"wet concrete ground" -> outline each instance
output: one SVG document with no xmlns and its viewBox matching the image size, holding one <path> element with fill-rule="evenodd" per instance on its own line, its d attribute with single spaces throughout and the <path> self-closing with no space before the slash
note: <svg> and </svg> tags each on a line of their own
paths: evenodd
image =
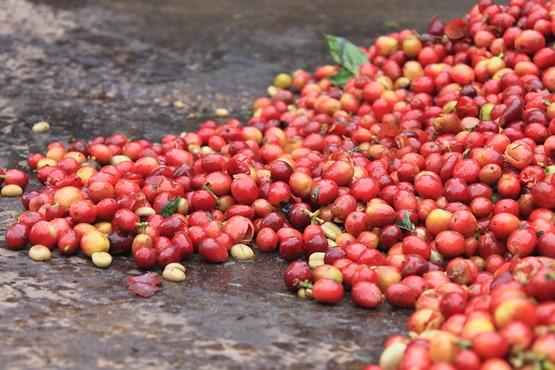
<svg viewBox="0 0 555 370">
<path fill-rule="evenodd" d="M 41 150 L 48 141 L 121 132 L 137 137 L 159 139 L 164 132 L 178 133 L 193 126 L 221 106 L 241 117 L 247 116 L 251 99 L 264 93 L 274 74 L 329 62 L 322 34 L 330 33 L 344 36 L 359 44 L 367 45 L 376 35 L 403 26 L 423 30 L 433 14 L 446 18 L 460 15 L 471 6 L 472 0 L 304 1 L 238 1 L 42 0 L 0 0 L 0 167 L 23 166 L 28 152 Z M 280 278 L 285 264 L 273 256 L 257 256 L 254 263 L 230 263 L 215 267 L 192 261 L 185 284 L 164 283 L 163 291 L 148 301 L 128 294 L 124 280 L 134 266 L 119 257 L 108 271 L 100 271 L 83 258 L 55 258 L 49 263 L 33 263 L 23 254 L 0 249 L 0 259 L 0 367 L 14 369 L 60 368 L 66 369 L 127 368 L 238 369 L 361 369 L 366 361 L 377 361 L 384 338 L 401 330 L 407 312 L 393 311 L 386 305 L 372 312 L 353 307 L 348 299 L 336 307 L 326 307 L 297 299 L 286 292 Z M 21 209 L 19 199 L 0 199 L 0 230 L 1 234 Z M 54 126 L 48 134 L 32 134 L 31 125 L 39 120 L 47 120 Z M 185 104 L 181 109 L 173 106 L 177 99 Z"/>
</svg>

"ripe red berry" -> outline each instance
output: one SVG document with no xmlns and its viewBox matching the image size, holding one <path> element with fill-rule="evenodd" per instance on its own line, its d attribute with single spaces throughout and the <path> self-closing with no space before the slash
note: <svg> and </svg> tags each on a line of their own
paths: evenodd
<svg viewBox="0 0 555 370">
<path fill-rule="evenodd" d="M 310 281 L 312 274 L 311 270 L 307 263 L 301 260 L 297 260 L 290 263 L 284 273 L 283 278 L 286 286 L 291 290 L 295 291 L 299 288 L 299 283 L 307 281 Z"/>
<path fill-rule="evenodd" d="M 351 289 L 351 295 L 354 303 L 358 306 L 365 308 L 372 308 L 377 307 L 381 303 L 382 299 L 382 294 L 379 288 L 374 284 L 370 282 L 366 281 L 361 281 L 354 284 Z"/>
<path fill-rule="evenodd" d="M 392 306 L 402 308 L 410 308 L 414 306 L 417 296 L 417 291 L 408 286 L 400 283 L 395 283 L 388 287 L 385 294 L 387 300 Z"/>
<path fill-rule="evenodd" d="M 486 332 L 476 336 L 473 340 L 472 347 L 475 352 L 483 359 L 496 358 L 502 358 L 509 352 L 509 347 L 507 341 L 499 334 L 495 332 Z"/>
<path fill-rule="evenodd" d="M 259 190 L 255 182 L 248 176 L 242 175 L 234 179 L 231 185 L 231 192 L 234 198 L 238 203 L 250 205 L 258 198 L 259 194 Z"/>
<path fill-rule="evenodd" d="M 40 244 L 45 246 L 51 249 L 55 247 L 57 243 L 58 237 L 58 233 L 55 227 L 50 223 L 46 221 L 39 221 L 30 228 L 28 238 L 30 245 Z"/>
<path fill-rule="evenodd" d="M 336 281 L 331 279 L 323 278 L 315 282 L 312 288 L 312 297 L 317 301 L 322 303 L 333 304 L 337 303 L 343 298 L 344 290 L 343 285 Z"/>
<path fill-rule="evenodd" d="M 69 214 L 72 220 L 75 224 L 80 223 L 86 223 L 93 224 L 97 217 L 97 211 L 95 205 L 88 201 L 83 201 L 77 201 L 71 204 L 69 210 Z"/>
<path fill-rule="evenodd" d="M 229 259 L 229 255 L 228 250 L 214 239 L 208 238 L 200 242 L 198 247 L 199 253 L 202 259 L 208 262 L 215 263 L 220 263 L 225 262 Z"/>
<path fill-rule="evenodd" d="M 149 269 L 155 266 L 157 261 L 156 260 L 156 253 L 154 249 L 145 247 L 141 247 L 133 251 L 133 258 L 135 262 L 140 269 Z"/>
<path fill-rule="evenodd" d="M 125 232 L 130 233 L 136 230 L 136 224 L 140 221 L 138 216 L 133 212 L 128 209 L 123 208 L 118 210 L 114 215 L 112 222 L 114 226 L 120 229 Z"/>
<path fill-rule="evenodd" d="M 454 231 L 447 230 L 439 233 L 435 238 L 437 251 L 446 257 L 454 257 L 459 256 L 463 254 L 465 250 L 465 241 L 464 237 L 461 233 Z"/>
<path fill-rule="evenodd" d="M 8 249 L 15 250 L 19 250 L 24 248 L 27 242 L 29 234 L 29 227 L 22 223 L 15 223 L 10 225 L 9 225 L 6 231 L 5 238 L 5 244 Z"/>
<path fill-rule="evenodd" d="M 337 198 L 339 191 L 338 185 L 332 180 L 322 179 L 313 182 L 310 192 L 310 196 L 313 201 L 317 204 L 321 206 L 329 204 L 333 202 Z"/>
</svg>

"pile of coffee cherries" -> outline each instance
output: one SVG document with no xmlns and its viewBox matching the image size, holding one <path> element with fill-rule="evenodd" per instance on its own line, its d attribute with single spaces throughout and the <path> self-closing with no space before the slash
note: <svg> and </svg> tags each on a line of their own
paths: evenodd
<svg viewBox="0 0 555 370">
<path fill-rule="evenodd" d="M 359 72 L 338 83 L 345 66 L 325 65 L 311 73 L 301 70 L 276 76 L 267 96 L 254 100 L 252 116 L 244 126 L 236 119 L 203 122 L 197 131 L 164 136 L 160 143 L 131 139 L 120 133 L 86 142 L 51 143 L 46 154 L 30 154 L 28 163 L 44 186 L 24 193 L 21 201 L 27 210 L 6 230 L 6 247 L 17 251 L 31 244 L 35 260 L 46 260 L 56 248 L 61 256 L 82 253 L 100 267 L 107 267 L 113 254 L 131 255 L 138 268 L 150 270 L 181 262 L 196 253 L 206 262 L 223 263 L 230 259 L 251 260 L 256 253 L 273 253 L 290 263 L 284 274 L 285 286 L 303 298 L 334 305 L 347 294 L 356 305 L 370 310 L 385 301 L 395 307 L 415 309 L 408 322 L 409 335 L 389 338 L 379 364 L 366 369 L 499 370 L 503 369 L 555 369 L 555 72 L 555 2 L 510 0 L 508 5 L 495 5 L 492 0 L 480 0 L 465 17 L 444 23 L 434 18 L 423 35 L 407 30 L 377 38 L 369 48 L 358 48 L 365 62 L 357 66 Z"/>
</svg>

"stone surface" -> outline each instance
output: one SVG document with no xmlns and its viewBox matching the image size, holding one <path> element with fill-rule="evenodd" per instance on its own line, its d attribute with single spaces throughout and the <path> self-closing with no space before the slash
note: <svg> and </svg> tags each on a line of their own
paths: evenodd
<svg viewBox="0 0 555 370">
<path fill-rule="evenodd" d="M 47 0 L 43 1 L 1 0 L 0 11 L 0 167 L 23 166 L 28 152 L 42 150 L 47 142 L 121 132 L 137 137 L 159 139 L 164 132 L 177 133 L 193 126 L 217 108 L 228 108 L 235 116 L 246 117 L 252 98 L 263 94 L 275 73 L 313 67 L 329 61 L 322 35 L 328 33 L 346 36 L 356 43 L 368 45 L 374 36 L 403 25 L 422 31 L 433 14 L 447 18 L 462 14 L 471 6 L 471 1 L 391 0 L 387 1 L 355 0 L 344 2 L 329 0 L 299 1 L 233 1 Z M 184 284 L 164 283 L 162 292 L 146 301 L 128 293 L 124 277 L 133 270 L 132 263 L 117 257 L 109 270 L 99 270 L 83 257 L 55 258 L 47 263 L 34 263 L 23 254 L 0 249 L 0 367 L 14 369 L 61 368 L 93 368 L 276 369 L 360 369 L 368 361 L 377 361 L 385 337 L 400 331 L 407 314 L 384 305 L 376 311 L 357 310 L 347 299 L 334 308 L 300 300 L 286 292 L 280 278 L 285 264 L 274 256 L 256 256 L 255 263 L 229 263 L 214 267 L 195 261 L 188 263 L 188 278 Z M 0 234 L 22 209 L 18 199 L 0 199 Z M 45 134 L 32 133 L 31 126 L 42 119 L 51 123 L 53 129 Z M 174 101 L 182 101 L 182 107 L 175 107 Z"/>
</svg>

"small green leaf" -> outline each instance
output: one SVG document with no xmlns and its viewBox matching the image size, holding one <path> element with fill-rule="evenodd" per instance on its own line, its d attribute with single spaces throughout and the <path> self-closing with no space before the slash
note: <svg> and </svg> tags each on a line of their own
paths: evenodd
<svg viewBox="0 0 555 370">
<path fill-rule="evenodd" d="M 367 56 L 355 45 L 346 39 L 344 38 L 331 35 L 325 35 L 330 51 L 332 59 L 344 69 L 350 72 L 354 75 L 358 74 L 361 65 L 369 61 Z"/>
<path fill-rule="evenodd" d="M 318 186 L 317 187 L 316 186 L 312 192 L 311 197 L 315 200 L 317 200 L 318 199 L 319 191 L 320 190 Z"/>
<path fill-rule="evenodd" d="M 344 87 L 348 80 L 355 76 L 354 74 L 347 70 L 342 67 L 341 67 L 337 74 L 327 79 L 332 83 L 332 84 L 338 87 Z"/>
<path fill-rule="evenodd" d="M 491 113 L 494 108 L 495 108 L 495 104 L 491 103 L 486 103 L 481 107 L 479 115 L 480 120 L 490 120 L 491 118 Z"/>
<path fill-rule="evenodd" d="M 400 26 L 398 22 L 394 20 L 385 20 L 383 24 L 385 26 L 383 27 L 389 28 L 396 29 L 400 28 Z"/>
<path fill-rule="evenodd" d="M 368 357 L 357 354 L 353 354 L 352 359 L 359 362 L 365 363 L 367 364 L 372 362 L 372 360 Z"/>
<path fill-rule="evenodd" d="M 177 197 L 171 201 L 164 206 L 160 211 L 159 214 L 160 214 L 165 217 L 168 217 L 177 212 L 178 204 L 181 198 L 182 197 Z"/>
<path fill-rule="evenodd" d="M 459 347 L 464 349 L 468 349 L 472 347 L 472 341 L 468 340 L 462 339 L 460 341 L 459 339 L 456 343 Z"/>
<path fill-rule="evenodd" d="M 299 288 L 310 289 L 314 288 L 312 282 L 308 281 L 309 280 L 299 281 L 297 280 L 295 285 Z"/>
<path fill-rule="evenodd" d="M 414 230 L 415 232 L 415 226 L 410 219 L 410 215 L 409 217 L 408 213 L 405 213 L 404 212 L 402 221 L 395 222 L 395 226 L 396 225 L 402 229 L 413 232 Z"/>
</svg>

